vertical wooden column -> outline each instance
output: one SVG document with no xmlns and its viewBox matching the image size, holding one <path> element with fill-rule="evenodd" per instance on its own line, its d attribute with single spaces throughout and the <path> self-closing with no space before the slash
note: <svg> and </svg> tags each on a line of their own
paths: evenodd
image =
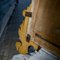
<svg viewBox="0 0 60 60">
<path fill-rule="evenodd" d="M 35 0 L 35 5 L 34 5 L 33 19 L 32 19 L 33 21 L 32 21 L 32 32 L 33 32 L 33 35 L 36 35 L 34 36 L 35 40 L 38 40 L 38 39 L 36 39 L 36 37 L 40 39 L 38 42 L 43 47 L 53 51 L 52 53 L 57 53 L 57 54 L 60 54 L 60 52 L 57 51 L 60 50 L 60 0 Z M 52 47 L 51 49 L 49 48 Z M 48 45 L 47 47 L 46 45 Z M 43 42 L 44 41 L 44 43 Z M 55 48 L 55 47 L 57 47 Z M 55 49 L 55 51 L 54 50 Z M 46 42 L 47 42 L 47 43 Z M 43 44 L 42 43 L 43 43 Z M 45 45 L 44 44 L 45 44 Z M 57 48 L 57 49 L 56 49 Z"/>
</svg>

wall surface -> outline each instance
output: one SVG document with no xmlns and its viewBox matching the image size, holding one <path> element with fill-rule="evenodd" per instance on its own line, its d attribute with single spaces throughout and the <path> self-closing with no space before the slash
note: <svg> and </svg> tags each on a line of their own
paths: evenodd
<svg viewBox="0 0 60 60">
<path fill-rule="evenodd" d="M 2 34 L 7 23 L 15 7 L 15 0 L 0 0 L 0 38 Z"/>
</svg>

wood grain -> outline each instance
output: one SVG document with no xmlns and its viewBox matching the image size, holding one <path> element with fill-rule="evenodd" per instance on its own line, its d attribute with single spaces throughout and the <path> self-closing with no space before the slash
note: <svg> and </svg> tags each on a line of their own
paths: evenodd
<svg viewBox="0 0 60 60">
<path fill-rule="evenodd" d="M 59 49 L 60 49 L 60 0 L 36 0 L 34 1 L 35 4 L 34 4 L 34 12 L 33 13 L 32 25 L 31 28 L 33 33 L 32 34 L 33 34 L 33 37 L 36 32 L 38 32 L 39 35 L 41 35 L 44 39 L 47 39 L 47 41 L 51 42 L 52 43 L 56 45 L 59 46 Z M 45 48 L 46 48 L 46 45 L 45 45 Z M 41 41 L 43 41 L 41 40 Z M 34 37 L 35 38 L 35 37 Z M 42 42 L 41 43 L 42 43 Z M 49 46 L 50 46 L 50 45 Z M 52 47 L 53 48 L 53 47 Z M 57 48 L 58 48 L 58 47 Z M 49 49 L 49 48 L 48 48 Z M 52 49 L 51 50 L 52 50 Z M 59 53 L 58 54 L 59 54 Z"/>
</svg>

